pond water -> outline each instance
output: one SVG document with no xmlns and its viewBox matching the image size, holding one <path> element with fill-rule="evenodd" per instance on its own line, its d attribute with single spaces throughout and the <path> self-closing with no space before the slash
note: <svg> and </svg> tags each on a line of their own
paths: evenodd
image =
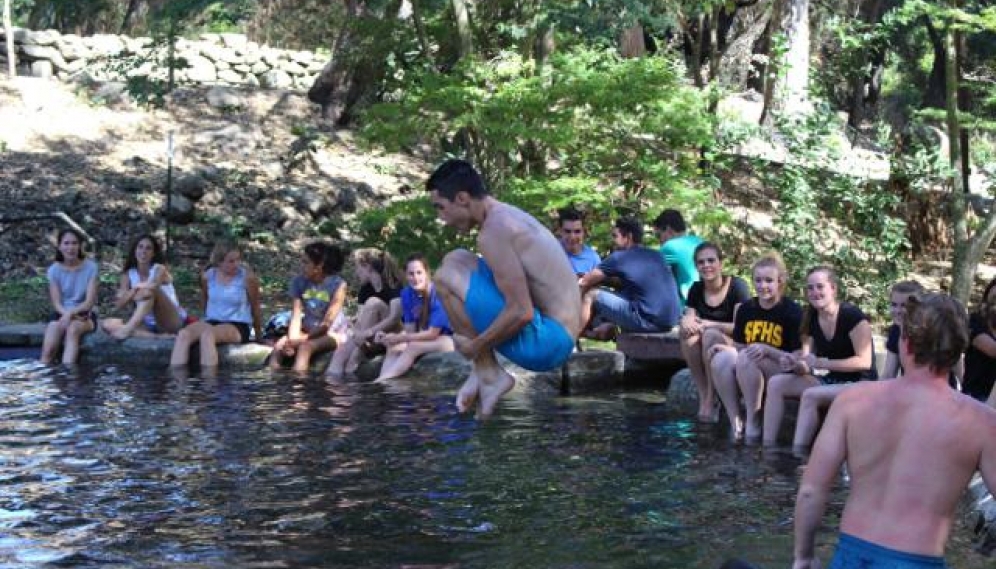
<svg viewBox="0 0 996 569">
<path fill-rule="evenodd" d="M 460 378 L 422 378 L 384 386 L 367 383 L 329 384 L 319 379 L 255 372 L 209 378 L 174 376 L 112 366 L 59 371 L 21 360 L 0 363 L 0 567 L 348 567 L 573 568 L 606 567 L 716 568 L 728 557 L 741 557 L 765 568 L 790 566 L 792 510 L 800 463 L 789 455 L 729 444 L 718 427 L 702 426 L 665 404 L 658 389 L 629 389 L 592 397 L 558 397 L 528 390 L 505 399 L 496 418 L 484 424 L 456 414 L 450 402 Z M 991 567 L 993 562 L 971 551 L 970 530 L 962 520 L 949 549 L 949 563 L 958 568 Z M 820 533 L 820 550 L 826 560 L 835 538 L 830 530 Z M 833 529 L 844 494 L 837 492 L 827 516 Z"/>
</svg>

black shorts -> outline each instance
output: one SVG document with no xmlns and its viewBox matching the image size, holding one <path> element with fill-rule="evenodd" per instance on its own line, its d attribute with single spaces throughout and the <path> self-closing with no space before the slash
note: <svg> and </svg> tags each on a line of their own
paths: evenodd
<svg viewBox="0 0 996 569">
<path fill-rule="evenodd" d="M 88 312 L 88 316 L 91 321 L 93 325 L 93 330 L 97 330 L 97 314 L 92 310 Z M 59 320 L 62 315 L 55 311 L 51 311 L 49 317 L 49 322 L 53 322 Z"/>
<path fill-rule="evenodd" d="M 235 327 L 239 332 L 241 339 L 240 343 L 244 344 L 250 342 L 250 325 L 242 322 L 221 321 L 213 320 L 207 320 L 206 322 L 214 326 L 227 324 Z"/>
</svg>

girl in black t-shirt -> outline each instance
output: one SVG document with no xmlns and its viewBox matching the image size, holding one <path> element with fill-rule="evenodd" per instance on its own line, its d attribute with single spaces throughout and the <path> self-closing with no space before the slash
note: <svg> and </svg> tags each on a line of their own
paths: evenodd
<svg viewBox="0 0 996 569">
<path fill-rule="evenodd" d="M 704 422 L 716 422 L 718 418 L 709 370 L 705 356 L 714 345 L 731 343 L 735 307 L 750 298 L 749 286 L 742 278 L 723 274 L 723 254 L 716 244 L 704 242 L 696 247 L 693 257 L 700 279 L 691 285 L 684 314 L 679 324 L 680 348 L 697 388 L 699 404 L 698 419 Z"/>
<path fill-rule="evenodd" d="M 806 282 L 807 306 L 801 327 L 802 349 L 800 355 L 786 354 L 779 361 L 783 372 L 769 379 L 764 414 L 763 441 L 766 446 L 776 444 L 786 398 L 800 398 L 800 406 L 794 440 L 794 447 L 809 446 L 818 424 L 818 409 L 821 403 L 830 401 L 849 384 L 861 380 L 878 379 L 873 360 L 872 332 L 868 317 L 855 305 L 837 300 L 838 287 L 835 273 L 831 267 L 821 266 L 808 271 Z M 826 373 L 821 376 L 816 375 L 817 369 Z"/>
<path fill-rule="evenodd" d="M 965 356 L 963 392 L 979 400 L 987 400 L 990 405 L 996 407 L 996 357 L 996 278 L 985 289 L 980 307 L 971 317 L 969 321 L 970 344 Z"/>
<path fill-rule="evenodd" d="M 403 276 L 396 262 L 389 253 L 372 248 L 364 248 L 356 251 L 353 256 L 355 273 L 360 285 L 357 298 L 359 309 L 345 342 L 334 351 L 327 373 L 330 377 L 339 378 L 346 374 L 355 372 L 363 357 L 366 346 L 373 345 L 373 337 L 379 332 L 393 331 L 399 328 L 401 319 L 400 291 L 402 286 Z"/>
<path fill-rule="evenodd" d="M 712 376 L 716 392 L 719 396 L 730 422 L 733 438 L 761 439 L 760 413 L 766 378 L 780 372 L 780 360 L 783 355 L 798 350 L 800 346 L 799 331 L 802 310 L 796 302 L 784 296 L 787 278 L 787 272 L 783 261 L 777 253 L 771 253 L 761 258 L 754 266 L 752 271 L 756 297 L 740 305 L 735 312 L 733 328 L 733 345 L 716 345 L 710 351 Z M 742 393 L 745 410 L 741 412 L 739 399 Z"/>
</svg>

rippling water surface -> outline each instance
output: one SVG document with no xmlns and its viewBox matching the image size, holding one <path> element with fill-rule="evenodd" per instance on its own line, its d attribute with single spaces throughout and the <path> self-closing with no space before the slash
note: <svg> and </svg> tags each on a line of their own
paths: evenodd
<svg viewBox="0 0 996 569">
<path fill-rule="evenodd" d="M 456 414 L 451 404 L 455 378 L 402 381 L 386 386 L 363 383 L 329 384 L 321 380 L 260 372 L 204 378 L 105 366 L 94 369 L 52 370 L 27 361 L 0 362 L 0 567 L 431 567 L 609 567 L 716 568 L 727 557 L 743 557 L 763 567 L 788 567 L 791 559 L 791 513 L 800 465 L 792 457 L 727 444 L 718 429 L 699 425 L 664 404 L 658 392 L 629 390 L 596 397 L 561 398 L 527 391 L 504 400 L 498 417 L 484 424 Z M 992 562 L 970 552 L 969 528 L 958 526 L 949 557 L 954 567 L 992 567 Z M 827 519 L 834 528 L 843 494 L 837 494 Z M 824 559 L 835 538 L 826 530 L 820 536 Z"/>
</svg>

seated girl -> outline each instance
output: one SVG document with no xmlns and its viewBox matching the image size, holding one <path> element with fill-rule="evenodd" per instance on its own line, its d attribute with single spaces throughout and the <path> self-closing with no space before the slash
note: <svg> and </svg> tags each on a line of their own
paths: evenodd
<svg viewBox="0 0 996 569">
<path fill-rule="evenodd" d="M 327 372 L 330 377 L 338 378 L 355 372 L 366 352 L 374 346 L 383 348 L 380 344 L 375 344 L 373 340 L 378 332 L 390 332 L 398 330 L 401 319 L 401 304 L 399 296 L 402 284 L 402 275 L 394 259 L 389 253 L 370 248 L 356 250 L 353 256 L 356 276 L 360 284 L 357 298 L 359 309 L 347 338 L 335 350 Z"/>
<path fill-rule="evenodd" d="M 709 368 L 706 356 L 714 345 L 729 343 L 733 328 L 734 307 L 750 299 L 749 286 L 742 278 L 723 274 L 723 255 L 718 246 L 707 241 L 696 246 L 693 257 L 700 279 L 691 285 L 684 314 L 679 324 L 680 348 L 698 390 L 699 403 L 698 420 L 706 422 L 717 422 L 717 414 Z"/>
<path fill-rule="evenodd" d="M 878 379 L 873 360 L 872 331 L 868 318 L 857 306 L 837 299 L 838 287 L 835 273 L 831 267 L 821 266 L 810 270 L 807 276 L 806 288 L 808 303 L 801 326 L 802 350 L 800 355 L 785 354 L 781 361 L 782 373 L 769 378 L 764 411 L 763 441 L 766 446 L 775 445 L 784 413 L 784 399 L 789 398 L 801 398 L 793 445 L 798 449 L 809 446 L 818 425 L 818 408 L 824 401 L 828 402 L 850 384 L 857 381 Z M 817 376 L 816 370 L 826 371 L 825 375 Z"/>
<path fill-rule="evenodd" d="M 279 369 L 284 358 L 294 358 L 293 369 L 298 372 L 308 372 L 313 355 L 331 350 L 344 340 L 346 320 L 343 311 L 347 288 L 346 284 L 339 274 L 343 264 L 343 255 L 339 248 L 325 243 L 311 243 L 305 247 L 302 259 L 302 273 L 291 280 L 289 292 L 293 301 L 288 334 L 278 339 L 270 356 L 270 364 L 273 369 Z"/>
<path fill-rule="evenodd" d="M 254 331 L 256 339 L 261 337 L 260 283 L 255 274 L 243 263 L 240 249 L 232 244 L 218 244 L 212 253 L 210 266 L 201 276 L 201 290 L 204 319 L 183 328 L 178 333 L 171 356 L 170 366 L 187 366 L 189 359 L 190 349 L 193 344 L 199 343 L 201 368 L 212 368 L 218 365 L 217 344 L 247 343 L 250 339 L 250 330 Z"/>
<path fill-rule="evenodd" d="M 388 349 L 377 380 L 382 381 L 400 376 L 407 372 L 419 357 L 427 353 L 453 351 L 452 331 L 445 311 L 432 283 L 428 264 L 422 255 L 416 254 L 407 258 L 405 266 L 408 285 L 401 292 L 401 300 L 403 331 L 398 333 L 378 332 L 374 339 Z"/>
<path fill-rule="evenodd" d="M 979 307 L 972 314 L 969 321 L 969 331 L 970 343 L 965 355 L 963 392 L 981 401 L 987 401 L 992 406 L 996 407 L 996 357 L 996 279 L 993 279 L 986 287 Z"/>
<path fill-rule="evenodd" d="M 64 345 L 62 360 L 63 364 L 74 364 L 78 358 L 80 341 L 83 335 L 96 329 L 96 315 L 94 311 L 98 297 L 98 265 L 86 257 L 82 249 L 83 235 L 74 229 L 64 229 L 58 234 L 55 261 L 48 269 L 49 293 L 53 309 L 45 332 L 40 360 L 44 364 L 52 363 L 60 347 Z"/>
<path fill-rule="evenodd" d="M 756 297 L 738 306 L 735 312 L 732 336 L 734 345 L 718 344 L 711 348 L 711 370 L 715 388 L 729 419 L 733 438 L 738 439 L 745 436 L 750 441 L 759 440 L 761 435 L 760 415 L 766 379 L 778 373 L 782 356 L 800 349 L 799 331 L 802 314 L 799 304 L 783 295 L 787 282 L 787 271 L 781 257 L 772 252 L 756 262 L 752 271 Z M 740 394 L 744 398 L 744 413 L 740 407 Z"/>
<path fill-rule="evenodd" d="M 187 317 L 186 311 L 180 307 L 170 272 L 164 264 L 164 255 L 158 240 L 151 235 L 142 235 L 132 243 L 121 276 L 115 306 L 118 310 L 133 302 L 136 308 L 127 322 L 117 317 L 101 320 L 102 329 L 116 338 L 124 340 L 130 336 L 151 337 L 161 334 L 173 335 L 182 328 Z"/>
</svg>

